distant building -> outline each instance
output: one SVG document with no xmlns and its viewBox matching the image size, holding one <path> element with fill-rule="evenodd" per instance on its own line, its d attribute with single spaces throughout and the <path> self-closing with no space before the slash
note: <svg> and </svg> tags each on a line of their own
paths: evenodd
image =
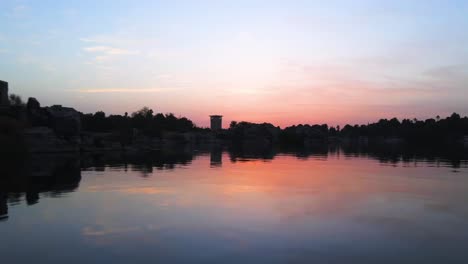
<svg viewBox="0 0 468 264">
<path fill-rule="evenodd" d="M 0 80 L 0 106 L 9 106 L 8 89 L 8 83 Z"/>
<path fill-rule="evenodd" d="M 222 116 L 220 115 L 211 115 L 210 118 L 211 130 L 221 130 L 222 128 Z"/>
</svg>

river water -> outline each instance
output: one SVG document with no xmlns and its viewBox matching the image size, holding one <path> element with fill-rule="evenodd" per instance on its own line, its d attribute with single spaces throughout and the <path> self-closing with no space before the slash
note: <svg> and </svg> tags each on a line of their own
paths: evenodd
<svg viewBox="0 0 468 264">
<path fill-rule="evenodd" d="M 338 151 L 319 153 L 262 153 L 253 155 L 237 154 L 217 150 L 210 152 L 153 153 L 134 157 L 117 154 L 101 156 L 72 157 L 42 156 L 20 165 L 3 165 L 14 167 L 7 171 L 1 183 L 0 202 L 0 263 L 468 263 L 468 163 L 463 160 L 452 161 L 441 158 L 403 157 L 384 158 L 363 153 L 351 154 Z"/>
</svg>

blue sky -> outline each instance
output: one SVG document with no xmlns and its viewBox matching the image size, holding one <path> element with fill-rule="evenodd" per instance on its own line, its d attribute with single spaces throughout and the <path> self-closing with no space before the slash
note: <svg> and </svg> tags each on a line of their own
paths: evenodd
<svg viewBox="0 0 468 264">
<path fill-rule="evenodd" d="M 332 124 L 365 123 L 383 117 L 414 117 L 423 118 L 457 112 L 468 115 L 468 1 L 1 1 L 0 9 L 0 79 L 10 82 L 10 91 L 26 97 L 36 97 L 43 105 L 58 104 L 68 105 L 85 112 L 104 111 L 108 113 L 131 112 L 145 105 L 158 111 L 187 116 L 200 125 L 208 124 L 207 114 L 221 113 L 231 120 L 266 121 L 282 125 L 301 123 L 327 122 Z"/>
</svg>

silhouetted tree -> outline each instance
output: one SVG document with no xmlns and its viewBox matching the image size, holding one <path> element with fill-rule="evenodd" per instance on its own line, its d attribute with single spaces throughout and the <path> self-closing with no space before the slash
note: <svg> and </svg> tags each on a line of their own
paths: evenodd
<svg viewBox="0 0 468 264">
<path fill-rule="evenodd" d="M 394 138 L 403 139 L 409 142 L 429 142 L 434 143 L 455 142 L 468 134 L 468 117 L 462 117 L 454 112 L 451 116 L 444 118 L 437 117 L 424 120 L 412 119 L 406 119 L 400 120 L 396 118 L 386 119 L 381 119 L 377 122 L 363 125 L 354 125 L 346 124 L 342 129 L 340 126 L 330 127 L 326 124 L 318 125 L 300 124 L 281 129 L 268 123 L 256 124 L 248 122 L 241 122 L 231 121 L 228 132 L 221 135 L 223 139 L 240 140 L 253 140 L 257 142 L 279 142 L 290 145 L 301 145 L 312 142 L 318 142 L 327 143 L 329 137 L 350 138 L 357 138 L 379 139 Z M 173 114 L 156 113 L 148 107 L 144 107 L 130 115 L 114 115 L 106 116 L 105 112 L 99 111 L 94 114 L 81 114 L 82 124 L 85 131 L 119 133 L 122 140 L 128 143 L 134 128 L 146 135 L 152 137 L 160 137 L 166 132 L 176 132 L 183 133 L 191 131 L 206 131 L 196 127 L 192 121 L 184 117 L 177 117 Z"/>
<path fill-rule="evenodd" d="M 141 109 L 133 113 L 132 112 L 132 117 L 142 116 L 140 117 L 144 118 L 152 118 L 153 114 L 153 110 L 145 106 Z"/>
<path fill-rule="evenodd" d="M 130 118 L 126 112 L 124 116 L 118 115 L 111 115 L 106 117 L 105 113 L 100 111 L 93 114 L 82 114 L 81 117 L 83 127 L 85 131 L 104 132 L 117 132 L 119 131 L 121 138 L 127 138 L 133 128 L 140 130 L 144 135 L 155 137 L 160 137 L 163 131 L 182 132 L 188 132 L 196 128 L 192 121 L 184 117 L 177 118 L 174 114 L 170 113 L 165 115 L 161 113 L 154 114 L 153 110 L 147 107 L 144 107 L 139 110 L 131 114 Z M 125 137 L 121 135 L 125 133 Z"/>
<path fill-rule="evenodd" d="M 24 106 L 25 104 L 22 99 L 21 96 L 15 94 L 11 94 L 9 97 L 10 105 L 15 106 Z"/>
</svg>

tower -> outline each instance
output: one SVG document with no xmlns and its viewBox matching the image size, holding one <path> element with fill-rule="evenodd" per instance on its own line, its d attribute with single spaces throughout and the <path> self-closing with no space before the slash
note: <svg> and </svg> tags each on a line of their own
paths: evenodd
<svg viewBox="0 0 468 264">
<path fill-rule="evenodd" d="M 210 124 L 211 130 L 217 131 L 222 129 L 222 116 L 220 115 L 210 115 Z"/>
</svg>

